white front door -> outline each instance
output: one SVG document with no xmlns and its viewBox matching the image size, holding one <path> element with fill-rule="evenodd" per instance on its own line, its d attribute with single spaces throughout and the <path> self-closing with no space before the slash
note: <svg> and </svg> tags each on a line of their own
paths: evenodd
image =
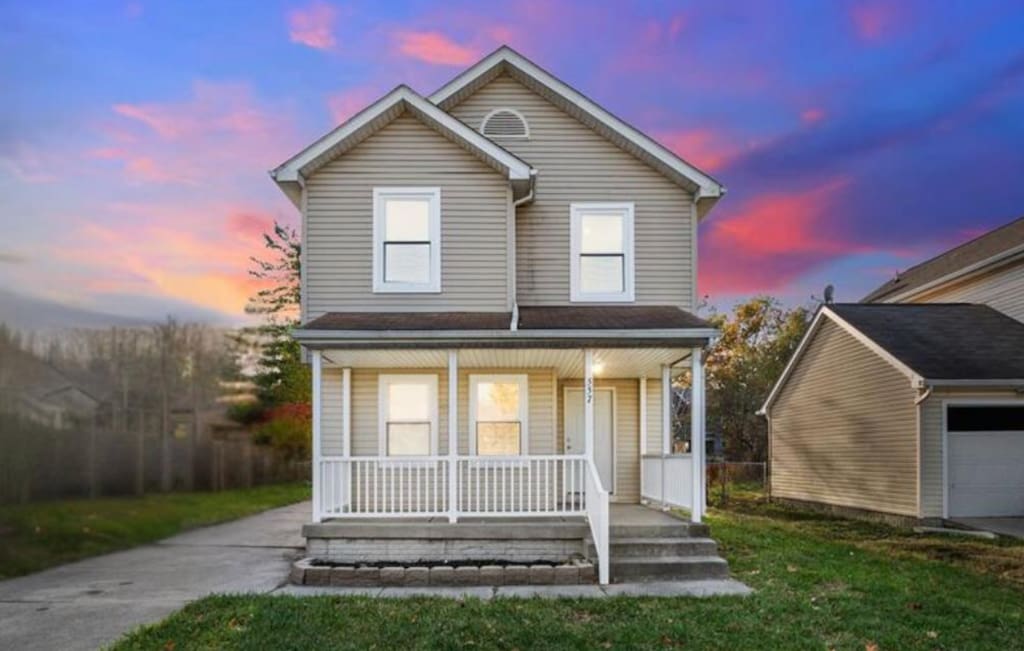
<svg viewBox="0 0 1024 651">
<path fill-rule="evenodd" d="M 595 444 L 594 459 L 603 487 L 614 494 L 614 391 L 609 388 L 597 388 L 595 392 L 594 415 L 594 438 Z M 585 447 L 584 418 L 582 396 L 582 388 L 566 388 L 565 393 L 564 418 L 565 446 L 565 454 L 582 454 L 586 452 Z"/>
</svg>

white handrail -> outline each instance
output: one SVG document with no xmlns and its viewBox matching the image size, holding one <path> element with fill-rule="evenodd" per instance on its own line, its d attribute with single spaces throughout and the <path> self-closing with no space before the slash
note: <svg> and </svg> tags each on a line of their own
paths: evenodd
<svg viewBox="0 0 1024 651">
<path fill-rule="evenodd" d="M 609 511 L 609 494 L 602 486 L 600 478 L 595 465 L 592 459 L 587 459 L 586 504 L 587 518 L 597 554 L 599 583 L 605 585 L 609 583 L 609 538 L 610 534 Z"/>
</svg>

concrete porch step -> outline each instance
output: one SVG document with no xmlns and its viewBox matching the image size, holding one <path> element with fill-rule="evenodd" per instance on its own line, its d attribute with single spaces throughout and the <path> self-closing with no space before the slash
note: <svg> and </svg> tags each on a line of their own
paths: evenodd
<svg viewBox="0 0 1024 651">
<path fill-rule="evenodd" d="M 613 538 L 609 543 L 611 559 L 635 558 L 678 557 L 701 556 L 713 556 L 717 554 L 717 543 L 711 538 L 679 537 L 639 537 L 635 538 Z M 588 540 L 588 554 L 591 558 L 596 557 L 596 549 Z"/>
<path fill-rule="evenodd" d="M 613 521 L 609 527 L 610 535 L 613 540 L 617 538 L 637 538 L 641 537 L 662 538 L 708 537 L 710 533 L 709 527 L 705 524 L 698 524 L 681 521 L 674 523 L 652 524 L 617 524 Z"/>
<path fill-rule="evenodd" d="M 729 573 L 727 561 L 717 556 L 664 556 L 654 557 L 616 558 L 613 554 L 610 565 L 611 579 L 616 582 L 646 581 L 697 580 L 727 578 Z"/>
</svg>

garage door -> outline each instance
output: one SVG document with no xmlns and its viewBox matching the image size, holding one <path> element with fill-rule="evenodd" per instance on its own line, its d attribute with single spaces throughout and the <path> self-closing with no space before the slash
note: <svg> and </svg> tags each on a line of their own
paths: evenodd
<svg viewBox="0 0 1024 651">
<path fill-rule="evenodd" d="M 947 413 L 949 489 L 949 517 L 1024 516 L 1024 406 L 949 406 Z"/>
</svg>

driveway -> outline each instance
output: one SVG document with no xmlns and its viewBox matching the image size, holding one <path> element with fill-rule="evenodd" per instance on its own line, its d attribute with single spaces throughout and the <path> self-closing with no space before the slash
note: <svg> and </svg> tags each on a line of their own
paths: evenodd
<svg viewBox="0 0 1024 651">
<path fill-rule="evenodd" d="M 211 593 L 268 592 L 285 583 L 291 560 L 298 556 L 305 542 L 300 534 L 301 525 L 309 520 L 311 507 L 307 502 L 269 511 L 239 520 L 188 532 L 148 545 L 68 564 L 23 577 L 0 582 L 0 649 L 36 650 L 93 649 L 112 643 L 126 632 L 142 624 L 158 621 L 191 601 Z"/>
<path fill-rule="evenodd" d="M 988 531 L 1002 535 L 1024 539 L 1024 517 L 982 517 L 980 518 L 957 518 L 955 522 L 965 525 L 973 529 Z"/>
</svg>

